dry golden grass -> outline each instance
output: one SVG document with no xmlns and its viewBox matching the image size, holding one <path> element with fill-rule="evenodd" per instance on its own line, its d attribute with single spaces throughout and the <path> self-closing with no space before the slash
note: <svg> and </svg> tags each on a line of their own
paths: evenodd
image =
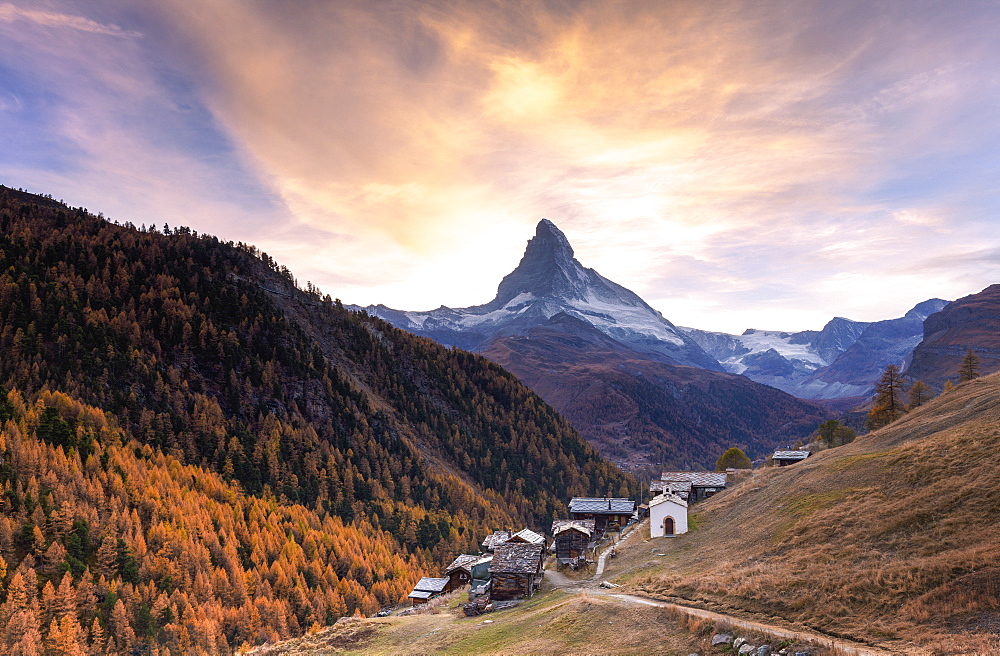
<svg viewBox="0 0 1000 656">
<path fill-rule="evenodd" d="M 634 591 L 769 617 L 777 617 L 829 633 L 891 647 L 935 654 L 1000 654 L 1000 526 L 1000 375 L 969 382 L 891 425 L 846 446 L 823 452 L 798 465 L 756 472 L 752 478 L 699 506 L 701 527 L 681 538 L 652 540 L 616 566 Z"/>
<path fill-rule="evenodd" d="M 262 656 L 290 656 L 298 654 L 490 654 L 499 655 L 550 654 L 554 655 L 643 654 L 655 653 L 682 656 L 701 650 L 706 640 L 705 633 L 714 626 L 698 626 L 695 633 L 689 632 L 687 623 L 676 619 L 665 609 L 626 603 L 611 598 L 553 591 L 527 602 L 515 609 L 466 619 L 458 608 L 442 614 L 374 619 L 346 619 L 311 636 L 255 651 Z"/>
</svg>

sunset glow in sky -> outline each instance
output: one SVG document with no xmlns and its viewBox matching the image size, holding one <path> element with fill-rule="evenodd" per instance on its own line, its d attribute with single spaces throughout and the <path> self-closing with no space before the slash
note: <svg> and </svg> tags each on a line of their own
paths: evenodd
<svg viewBox="0 0 1000 656">
<path fill-rule="evenodd" d="M 860 320 L 894 318 L 931 296 L 954 300 L 1000 280 L 1000 3 L 975 1 L 755 2 L 638 0 L 482 2 L 346 0 L 78 0 L 0 0 L 0 183 L 53 196 L 124 222 L 181 225 L 257 246 L 343 302 L 416 310 L 485 303 L 518 261 L 538 219 L 548 217 L 566 233 L 582 263 L 634 291 L 676 324 L 714 330 L 819 328 L 834 315 Z"/>
</svg>

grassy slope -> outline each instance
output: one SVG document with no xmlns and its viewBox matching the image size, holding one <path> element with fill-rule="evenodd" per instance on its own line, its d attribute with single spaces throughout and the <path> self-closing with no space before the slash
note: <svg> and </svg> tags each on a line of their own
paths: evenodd
<svg viewBox="0 0 1000 656">
<path fill-rule="evenodd" d="M 797 466 L 763 471 L 698 508 L 701 528 L 677 540 L 658 539 L 632 554 L 627 579 L 638 592 L 692 601 L 707 606 L 782 618 L 827 632 L 890 646 L 919 645 L 935 653 L 999 653 L 1000 599 L 1000 470 L 995 463 L 1000 450 L 1000 374 L 964 384 L 895 423 L 844 447 L 824 452 Z"/>
<path fill-rule="evenodd" d="M 692 633 L 663 609 L 642 605 L 626 605 L 611 599 L 555 591 L 538 596 L 515 609 L 476 618 L 464 618 L 459 608 L 407 617 L 341 620 L 337 625 L 312 636 L 253 651 L 254 656 L 291 656 L 301 654 L 353 653 L 360 654 L 475 654 L 479 655 L 572 654 L 579 656 L 605 654 L 657 654 L 684 656 L 703 648 L 711 626 L 704 626 L 700 636 Z"/>
</svg>

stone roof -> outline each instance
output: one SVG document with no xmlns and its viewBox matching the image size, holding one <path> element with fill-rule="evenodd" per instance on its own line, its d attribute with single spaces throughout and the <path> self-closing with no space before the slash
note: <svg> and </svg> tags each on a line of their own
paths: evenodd
<svg viewBox="0 0 1000 656">
<path fill-rule="evenodd" d="M 671 491 L 675 493 L 687 493 L 691 491 L 692 487 L 691 481 L 677 481 L 655 480 L 650 483 L 650 492 L 660 492 Z"/>
<path fill-rule="evenodd" d="M 553 535 L 557 536 L 566 531 L 574 530 L 584 534 L 588 537 L 592 535 L 595 529 L 595 524 L 594 520 L 557 520 L 553 522 Z"/>
<path fill-rule="evenodd" d="M 671 502 L 684 507 L 688 506 L 687 501 L 679 495 L 666 492 L 653 498 L 649 503 L 649 507 L 651 508 L 662 503 Z"/>
<path fill-rule="evenodd" d="M 491 565 L 489 569 L 490 573 L 504 573 L 535 574 L 539 572 L 543 548 L 542 544 L 507 543 L 497 548 Z"/>
<path fill-rule="evenodd" d="M 812 454 L 806 450 L 776 450 L 771 458 L 776 459 L 788 460 L 801 460 L 808 457 Z"/>
<path fill-rule="evenodd" d="M 414 590 L 408 596 L 408 598 L 415 599 L 428 599 L 435 595 L 436 593 L 428 591 Z"/>
<path fill-rule="evenodd" d="M 595 529 L 595 520 L 591 519 L 561 519 L 559 520 L 554 520 L 552 526 L 552 534 L 556 535 L 571 528 L 585 533 L 590 536 Z"/>
<path fill-rule="evenodd" d="M 490 550 L 507 542 L 511 536 L 511 532 L 504 530 L 498 530 L 484 539 L 481 545 L 485 550 Z"/>
<path fill-rule="evenodd" d="M 434 594 L 441 593 L 450 581 L 449 578 L 422 577 L 414 587 L 414 591 L 423 591 L 430 592 Z"/>
<path fill-rule="evenodd" d="M 448 573 L 460 569 L 464 569 L 469 570 L 471 566 L 480 560 L 480 555 L 461 554 L 444 570 Z"/>
<path fill-rule="evenodd" d="M 526 528 L 516 533 L 509 538 L 509 542 L 524 542 L 530 544 L 545 544 L 545 537 L 529 529 Z"/>
<path fill-rule="evenodd" d="M 572 513 L 581 513 L 598 514 L 619 515 L 626 514 L 631 515 L 635 509 L 635 502 L 629 499 L 621 498 L 573 498 L 570 503 L 569 510 Z"/>
<path fill-rule="evenodd" d="M 727 474 L 723 472 L 662 472 L 661 481 L 687 481 L 691 483 L 692 487 L 709 487 L 722 488 L 726 487 L 727 479 Z"/>
</svg>

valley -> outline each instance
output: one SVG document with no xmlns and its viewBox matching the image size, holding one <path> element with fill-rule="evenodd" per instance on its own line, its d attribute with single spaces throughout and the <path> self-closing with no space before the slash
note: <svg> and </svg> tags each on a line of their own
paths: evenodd
<svg viewBox="0 0 1000 656">
<path fill-rule="evenodd" d="M 1000 553 L 995 539 L 1000 485 L 992 457 L 1000 446 L 1000 373 L 963 384 L 891 426 L 789 467 L 763 469 L 690 510 L 697 518 L 696 527 L 682 536 L 650 539 L 647 524 L 638 525 L 621 543 L 600 576 L 575 580 L 551 571 L 548 588 L 516 608 L 469 619 L 446 603 L 410 617 L 347 621 L 303 640 L 260 650 L 264 654 L 318 654 L 353 635 L 345 651 L 359 654 L 404 653 L 612 653 L 723 654 L 728 651 L 708 644 L 716 633 L 745 634 L 758 644 L 797 644 L 793 651 L 818 655 L 992 655 L 1000 650 L 996 632 Z M 598 581 L 608 580 L 621 587 L 604 589 Z"/>
</svg>

